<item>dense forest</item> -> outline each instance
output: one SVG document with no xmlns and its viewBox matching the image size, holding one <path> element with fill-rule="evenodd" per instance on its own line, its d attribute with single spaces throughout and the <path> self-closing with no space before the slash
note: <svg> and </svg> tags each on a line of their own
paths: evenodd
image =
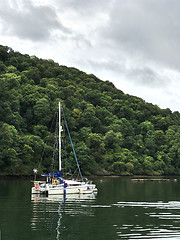
<svg viewBox="0 0 180 240">
<path fill-rule="evenodd" d="M 83 174 L 122 175 L 144 174 L 149 175 L 172 174 L 180 174 L 180 112 L 173 112 L 169 109 L 162 109 L 137 97 L 126 94 L 119 90 L 109 81 L 102 81 L 92 74 L 87 74 L 77 69 L 71 67 L 61 66 L 52 60 L 46 60 L 40 59 L 34 56 L 25 55 L 14 51 L 8 47 L 0 45 L 0 174 L 33 174 L 33 168 L 39 167 L 39 173 L 48 172 L 53 165 L 56 171 L 57 163 L 53 160 L 55 139 L 52 127 L 52 123 L 58 107 L 58 102 L 61 101 L 66 117 L 78 160 Z M 63 150 L 63 160 L 66 154 L 74 172 L 76 169 L 72 150 L 68 140 L 64 140 L 67 146 Z M 66 160 L 63 166 L 66 172 L 68 170 Z"/>
</svg>

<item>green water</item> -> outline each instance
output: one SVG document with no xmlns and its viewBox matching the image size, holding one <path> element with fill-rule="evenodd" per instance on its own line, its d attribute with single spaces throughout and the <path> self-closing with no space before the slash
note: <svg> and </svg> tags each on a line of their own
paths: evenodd
<svg viewBox="0 0 180 240">
<path fill-rule="evenodd" d="M 31 197 L 31 184 L 30 180 L 8 179 L 4 180 L 0 180 L 0 240 L 33 240 L 49 239 L 60 240 L 96 240 L 105 239 L 109 240 L 122 239 L 180 239 L 180 178 L 175 182 L 173 177 L 170 181 L 151 182 L 153 181 L 135 182 L 128 178 L 119 178 L 101 177 L 93 180 L 97 184 L 98 192 L 97 196 L 91 195 L 73 195 L 69 198 L 65 199 L 61 198 L 48 198 L 35 196 Z"/>
</svg>

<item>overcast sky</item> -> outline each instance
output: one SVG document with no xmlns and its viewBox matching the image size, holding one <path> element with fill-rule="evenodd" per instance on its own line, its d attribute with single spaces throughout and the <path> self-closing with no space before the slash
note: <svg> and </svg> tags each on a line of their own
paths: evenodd
<svg viewBox="0 0 180 240">
<path fill-rule="evenodd" d="M 52 59 L 60 64 L 77 68 L 88 73 L 92 73 L 101 79 L 112 81 L 116 87 L 126 93 L 140 97 L 162 108 L 169 108 L 173 111 L 180 111 L 180 0 L 69 0 L 0 0 L 0 44 L 8 46 L 24 54 L 35 55 L 38 57 L 46 59 Z"/>
</svg>

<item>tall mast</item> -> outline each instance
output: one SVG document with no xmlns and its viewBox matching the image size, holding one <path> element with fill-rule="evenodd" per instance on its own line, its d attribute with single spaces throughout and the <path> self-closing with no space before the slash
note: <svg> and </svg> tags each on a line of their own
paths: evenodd
<svg viewBox="0 0 180 240">
<path fill-rule="evenodd" d="M 62 130 L 61 121 L 61 104 L 59 101 L 59 170 L 61 173 L 61 134 Z"/>
</svg>

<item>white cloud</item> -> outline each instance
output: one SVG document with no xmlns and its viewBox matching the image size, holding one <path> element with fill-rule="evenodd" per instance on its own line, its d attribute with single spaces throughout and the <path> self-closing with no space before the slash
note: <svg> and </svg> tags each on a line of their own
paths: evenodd
<svg viewBox="0 0 180 240">
<path fill-rule="evenodd" d="M 0 9 L 0 17 L 2 25 L 2 29 L 5 35 L 10 36 L 15 36 L 21 39 L 35 41 L 44 41 L 50 39 L 54 31 L 59 31 L 65 34 L 69 34 L 71 33 L 69 29 L 62 25 L 61 21 L 58 18 L 54 9 L 49 6 L 35 6 L 29 2 L 25 2 L 29 4 L 23 5 L 21 1 L 19 3 L 15 1 L 16 2 L 11 3 L 6 7 Z"/>
</svg>

